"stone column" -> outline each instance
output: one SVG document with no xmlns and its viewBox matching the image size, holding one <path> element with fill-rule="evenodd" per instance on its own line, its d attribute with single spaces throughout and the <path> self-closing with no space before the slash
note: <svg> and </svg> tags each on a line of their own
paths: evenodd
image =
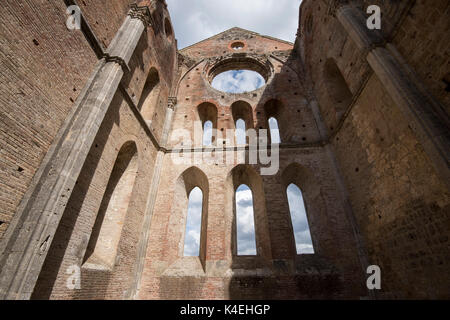
<svg viewBox="0 0 450 320">
<path fill-rule="evenodd" d="M 127 299 L 137 299 L 139 295 L 142 275 L 145 265 L 145 258 L 147 253 L 149 234 L 150 236 L 150 228 L 159 185 L 165 152 L 165 148 L 167 148 L 167 142 L 173 118 L 174 110 L 177 103 L 177 98 L 171 95 L 168 99 L 168 103 L 166 113 L 160 144 L 161 149 L 158 151 L 154 167 L 154 171 L 147 201 L 142 232 L 142 236 L 138 244 L 138 255 L 136 261 L 136 269 L 131 287 L 130 288 L 126 295 Z"/>
<path fill-rule="evenodd" d="M 88 81 L 77 100 L 71 113 L 60 130 L 43 161 L 19 207 L 17 212 L 0 245 L 0 299 L 29 299 L 32 293 L 57 228 L 77 179 L 102 122 L 124 74 L 128 69 L 128 64 L 140 38 L 145 29 L 150 23 L 150 13 L 148 7 L 133 5 L 126 19 Z"/>
<path fill-rule="evenodd" d="M 166 111 L 166 115 L 161 138 L 161 146 L 166 148 L 168 143 L 169 134 L 171 127 L 174 113 L 175 107 L 177 103 L 177 98 L 175 97 L 169 97 L 168 100 L 168 106 Z"/>
<path fill-rule="evenodd" d="M 422 82 L 404 60 L 393 44 L 387 43 L 379 31 L 367 29 L 366 18 L 362 11 L 349 5 L 337 5 L 335 15 L 356 45 L 367 55 L 366 59 L 374 72 L 384 85 L 386 90 L 405 116 L 410 126 L 444 182 L 450 187 L 450 172 L 449 168 L 450 156 L 450 140 L 449 119 L 443 107 L 429 94 L 427 89 Z"/>
</svg>

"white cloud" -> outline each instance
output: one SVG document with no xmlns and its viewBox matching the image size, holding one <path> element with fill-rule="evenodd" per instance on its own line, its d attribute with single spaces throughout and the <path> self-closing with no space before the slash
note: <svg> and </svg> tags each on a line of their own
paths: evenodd
<svg viewBox="0 0 450 320">
<path fill-rule="evenodd" d="M 212 83 L 212 87 L 218 90 L 230 93 L 238 93 L 249 92 L 257 89 L 261 87 L 265 84 L 264 78 L 258 73 L 253 71 L 247 70 L 229 70 L 231 71 L 224 72 L 218 75 L 213 79 Z"/>
<path fill-rule="evenodd" d="M 197 187 L 190 192 L 189 198 L 189 202 L 187 215 L 186 228 L 185 240 L 184 245 L 184 256 L 199 256 L 200 242 L 201 223 L 202 217 L 202 205 L 203 195 L 201 190 Z"/>
<path fill-rule="evenodd" d="M 279 133 L 279 129 L 277 120 L 275 118 L 271 117 L 268 122 L 269 122 L 269 124 L 271 139 L 272 143 L 280 143 L 281 141 Z"/>
<path fill-rule="evenodd" d="M 207 146 L 212 144 L 212 137 L 213 133 L 212 129 L 212 122 L 210 121 L 206 121 L 204 125 L 203 132 L 203 145 Z"/>
<path fill-rule="evenodd" d="M 237 189 L 236 194 L 236 207 L 237 229 L 237 239 L 238 255 L 256 255 L 257 251 L 256 250 L 255 230 L 254 221 L 253 202 L 251 190 L 247 186 L 243 185 Z"/>
<path fill-rule="evenodd" d="M 205 39 L 233 27 L 239 27 L 253 31 L 258 33 L 293 42 L 297 31 L 299 7 L 301 0 L 212 0 L 166 0 L 174 27 L 176 37 L 178 40 L 178 46 L 180 49 Z"/>
<path fill-rule="evenodd" d="M 298 187 L 292 184 L 287 187 L 287 194 L 294 233 L 297 251 L 298 254 L 314 253 L 310 231 L 303 199 L 301 191 Z"/>
</svg>

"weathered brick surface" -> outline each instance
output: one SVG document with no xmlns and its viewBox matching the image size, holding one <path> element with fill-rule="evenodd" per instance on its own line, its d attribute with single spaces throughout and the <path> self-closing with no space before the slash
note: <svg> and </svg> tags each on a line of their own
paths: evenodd
<svg viewBox="0 0 450 320">
<path fill-rule="evenodd" d="M 379 80 L 372 76 L 349 117 L 334 140 L 336 151 L 351 197 L 353 208 L 368 244 L 371 263 L 380 265 L 383 271 L 383 290 L 396 294 L 398 298 L 442 298 L 448 295 L 448 276 L 444 270 L 448 269 L 449 258 L 447 250 L 450 226 L 449 214 L 450 204 L 449 194 L 439 175 L 430 164 L 429 160 L 399 111 L 384 90 Z M 349 145 L 357 152 L 347 153 Z"/>
<path fill-rule="evenodd" d="M 62 1 L 3 1 L 0 10 L 1 27 L 0 32 L 1 45 L 0 52 L 0 70 L 1 75 L 0 90 L 0 155 L 0 219 L 3 223 L 0 227 L 0 238 L 8 225 L 33 176 L 40 164 L 54 137 L 70 111 L 74 102 L 96 63 L 97 59 L 80 31 L 69 31 L 66 27 L 66 7 Z"/>
<path fill-rule="evenodd" d="M 262 231 L 257 235 L 259 246 L 265 237 L 270 240 L 270 257 L 240 257 L 233 253 L 232 245 L 233 229 L 232 194 L 234 190 L 227 177 L 235 165 L 197 165 L 208 178 L 209 186 L 209 207 L 207 212 L 206 253 L 206 272 L 202 267 L 198 257 L 183 257 L 183 240 L 187 210 L 186 192 L 177 192 L 178 178 L 189 166 L 172 164 L 171 155 L 166 155 L 155 211 L 153 216 L 145 267 L 139 298 L 143 299 L 174 298 L 180 299 L 239 298 L 282 298 L 289 299 L 313 297 L 318 298 L 357 298 L 364 294 L 361 279 L 362 274 L 355 248 L 355 244 L 344 211 L 328 157 L 320 147 L 282 151 L 280 170 L 276 176 L 262 176 L 263 198 L 258 197 L 254 190 L 254 202 L 265 204 L 268 223 L 267 235 Z M 304 191 L 312 237 L 316 255 L 295 255 L 293 232 L 291 227 L 285 187 L 281 177 L 287 165 L 297 163 L 311 173 L 311 185 L 301 186 Z M 285 287 L 286 281 L 291 284 Z"/>
<path fill-rule="evenodd" d="M 367 263 L 380 265 L 382 273 L 381 298 L 449 298 L 448 251 L 450 199 L 447 186 L 403 114 L 367 62 L 367 52 L 361 51 L 323 1 L 304 0 L 300 11 L 300 30 L 295 45 L 238 28 L 234 28 L 177 52 L 175 38 L 167 26 L 170 18 L 164 1 L 142 1 L 150 8 L 152 24 L 142 35 L 108 111 L 95 138 L 64 212 L 33 293 L 35 299 L 299 299 L 322 298 L 343 299 L 367 297 L 364 269 Z M 95 65 L 97 58 L 82 32 L 67 30 L 64 1 L 6 1 L 0 8 L 0 76 L 0 239 L 6 229 L 43 158 Z M 406 2 L 356 1 L 362 11 L 370 4 L 381 5 L 383 13 L 383 36 L 395 46 L 432 96 L 449 111 L 448 23 L 450 6 L 445 0 Z M 267 117 L 276 116 L 281 134 L 280 167 L 276 175 L 260 176 L 260 165 L 238 165 L 236 150 L 224 154 L 237 160 L 231 164 L 221 162 L 183 164 L 175 163 L 172 151 L 182 143 L 174 130 L 183 129 L 193 136 L 194 122 L 212 116 L 216 128 L 225 135 L 227 129 L 234 129 L 237 116 L 245 118 L 248 127 L 267 129 Z M 258 256 L 236 256 L 233 196 L 236 184 L 249 184 L 253 191 Z M 103 47 L 109 45 L 125 19 L 131 0 L 103 1 L 84 0 L 78 2 L 88 23 Z M 285 188 L 295 182 L 303 191 L 315 254 L 297 256 Z M 201 186 L 205 198 L 200 257 L 182 257 L 187 210 L 187 193 L 193 186 Z M 210 83 L 215 74 L 234 68 L 247 68 L 261 73 L 268 83 L 253 93 L 227 94 L 211 88 Z M 104 256 L 113 257 L 114 264 L 108 269 L 88 257 L 100 228 L 114 236 L 111 252 L 103 251 Z M 159 82 L 157 97 L 152 97 L 152 114 L 141 115 L 137 110 L 150 70 L 157 70 Z M 126 200 L 111 209 L 129 206 L 122 218 L 103 225 L 99 222 L 111 195 L 117 191 Z M 120 180 L 116 165 L 120 150 L 131 144 L 136 146 L 136 157 L 121 169 L 136 178 Z M 69 290 L 67 283 L 73 266 L 81 269 L 81 289 Z M 172 123 L 165 123 L 172 111 L 168 107 L 169 97 L 177 97 Z M 235 147 L 234 137 L 226 136 L 228 147 Z M 168 145 L 164 144 L 165 129 L 170 129 Z M 244 45 L 240 51 L 232 48 L 234 41 Z M 184 153 L 201 157 L 205 152 Z"/>
<path fill-rule="evenodd" d="M 409 122 L 396 105 L 377 76 L 372 74 L 365 60 L 365 53 L 358 49 L 335 18 L 325 13 L 322 3 L 304 2 L 301 23 L 304 27 L 309 14 L 313 17 L 312 31 L 308 34 L 305 29 L 304 42 L 298 43 L 314 88 L 327 128 L 333 133 L 331 141 L 335 149 L 338 163 L 348 191 L 352 207 L 368 250 L 370 264 L 377 264 L 381 267 L 383 280 L 382 291 L 386 297 L 407 298 L 448 298 L 449 277 L 443 270 L 448 269 L 449 205 L 449 193 L 441 174 L 435 168 L 411 129 Z M 412 7 L 410 2 L 365 1 L 362 8 L 370 4 L 378 4 L 383 11 L 382 34 L 394 43 L 406 61 L 432 95 L 448 110 L 448 94 L 442 79 L 448 71 L 448 22 L 449 18 L 448 1 L 417 1 Z M 325 63 L 330 56 L 334 60 L 355 100 L 346 117 L 336 120 L 334 104 L 327 90 L 327 80 L 324 71 Z"/>
<path fill-rule="evenodd" d="M 275 107 L 280 129 L 281 138 L 284 143 L 298 143 L 300 148 L 280 150 L 280 169 L 275 176 L 261 176 L 261 192 L 257 192 L 258 182 L 253 186 L 258 257 L 240 257 L 236 255 L 234 241 L 233 184 L 229 175 L 238 164 L 196 164 L 208 179 L 208 195 L 207 224 L 202 231 L 202 236 L 206 241 L 206 262 L 198 258 L 183 257 L 184 232 L 187 212 L 187 198 L 180 175 L 191 166 L 173 164 L 171 154 L 166 154 L 153 217 L 144 272 L 142 277 L 139 298 L 148 299 L 268 298 L 356 298 L 365 295 L 356 246 L 335 179 L 335 171 L 328 154 L 323 147 L 313 147 L 312 143 L 320 141 L 320 136 L 302 84 L 303 75 L 297 73 L 295 57 L 291 52 L 292 46 L 283 42 L 278 42 L 241 29 L 233 29 L 181 51 L 184 72 L 178 88 L 178 103 L 171 129 L 184 129 L 193 134 L 195 121 L 202 119 L 197 107 L 204 102 L 212 103 L 217 110 L 217 129 L 225 134 L 226 129 L 235 129 L 232 106 L 236 101 L 244 101 L 251 106 L 251 128 L 267 128 L 267 119 L 271 111 L 266 108 L 266 103 L 272 99 L 281 101 Z M 272 67 L 267 85 L 253 92 L 241 94 L 230 94 L 214 90 L 209 83 L 209 58 L 221 60 L 221 56 L 227 57 L 233 52 L 230 45 L 235 41 L 241 41 L 245 45 L 241 52 L 247 53 L 260 60 L 258 54 L 270 55 L 269 62 Z M 281 177 L 287 166 L 296 164 L 311 175 L 308 181 L 295 181 L 303 190 L 308 208 L 308 216 L 316 253 L 312 256 L 296 254 L 286 192 L 287 183 Z M 179 147 L 181 140 L 177 139 L 174 131 L 168 146 Z M 227 146 L 235 146 L 234 137 L 225 137 L 230 140 Z M 236 152 L 230 151 L 227 156 L 236 157 Z M 257 165 L 255 170 L 259 176 L 259 169 Z M 202 141 L 197 141 L 196 146 L 200 146 Z"/>
</svg>

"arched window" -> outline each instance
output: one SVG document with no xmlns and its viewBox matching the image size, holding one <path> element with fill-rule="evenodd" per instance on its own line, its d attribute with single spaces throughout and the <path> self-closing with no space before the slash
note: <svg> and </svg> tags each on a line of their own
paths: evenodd
<svg viewBox="0 0 450 320">
<path fill-rule="evenodd" d="M 235 102 L 231 105 L 232 116 L 235 123 L 236 129 L 236 144 L 241 145 L 247 144 L 248 136 L 247 138 L 248 131 L 254 127 L 253 118 L 253 110 L 250 104 L 244 101 L 240 100 Z"/>
<path fill-rule="evenodd" d="M 159 98 L 160 92 L 160 81 L 158 71 L 153 67 L 149 72 L 147 79 L 138 104 L 138 109 L 140 110 L 143 117 L 147 122 L 151 122 L 157 106 Z"/>
<path fill-rule="evenodd" d="M 212 145 L 216 143 L 216 133 L 218 121 L 218 112 L 217 107 L 213 104 L 208 102 L 204 102 L 197 107 L 198 114 L 198 118 L 201 122 L 203 129 L 203 137 L 202 142 L 198 141 L 195 141 L 195 144 L 200 143 L 203 145 Z"/>
<path fill-rule="evenodd" d="M 287 123 L 291 120 L 284 110 L 285 110 L 284 105 L 280 100 L 276 99 L 271 99 L 264 104 L 264 110 L 266 115 L 267 123 L 269 130 L 270 143 L 278 144 L 281 143 L 281 135 L 285 141 L 285 142 L 289 140 L 289 125 L 287 128 L 283 128 L 283 132 L 280 132 L 279 124 Z"/>
<path fill-rule="evenodd" d="M 278 121 L 273 117 L 272 117 L 268 120 L 270 132 L 271 143 L 277 144 L 281 143 L 280 135 L 279 132 Z"/>
<path fill-rule="evenodd" d="M 297 254 L 313 254 L 314 252 L 310 230 L 307 218 L 305 205 L 303 200 L 303 196 L 301 191 L 299 187 L 292 183 L 287 187 L 287 194 L 290 212 L 294 234 Z"/>
<path fill-rule="evenodd" d="M 245 121 L 242 119 L 238 119 L 236 122 L 236 143 L 239 145 L 245 145 L 246 143 L 246 128 Z"/>
<path fill-rule="evenodd" d="M 112 270 L 114 266 L 121 236 L 122 229 L 131 199 L 134 184 L 137 173 L 138 165 L 137 149 L 135 142 L 129 142 L 122 147 L 118 155 L 105 192 L 100 207 L 91 235 L 85 255 L 83 267 L 88 268 Z"/>
<path fill-rule="evenodd" d="M 185 232 L 184 245 L 184 256 L 199 256 L 200 252 L 200 241 L 202 218 L 203 194 L 202 190 L 198 187 L 196 187 L 189 193 L 188 208 L 186 226 Z"/>
<path fill-rule="evenodd" d="M 203 145 L 207 146 L 212 145 L 212 140 L 213 134 L 212 136 L 213 123 L 209 120 L 205 122 L 203 128 Z"/>
<path fill-rule="evenodd" d="M 243 184 L 236 189 L 235 195 L 236 215 L 237 239 L 237 255 L 256 255 L 257 253 L 256 247 L 255 228 L 253 198 L 251 189 L 247 185 Z"/>
<path fill-rule="evenodd" d="M 330 58 L 326 61 L 324 68 L 324 80 L 327 91 L 332 103 L 335 110 L 337 120 L 339 120 L 346 110 L 351 103 L 352 99 L 352 94 L 347 84 L 345 79 L 342 74 L 334 59 Z"/>
</svg>

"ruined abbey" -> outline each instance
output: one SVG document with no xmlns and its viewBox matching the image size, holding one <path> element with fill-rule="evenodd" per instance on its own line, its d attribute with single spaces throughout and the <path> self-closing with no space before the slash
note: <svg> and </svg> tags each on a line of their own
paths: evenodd
<svg viewBox="0 0 450 320">
<path fill-rule="evenodd" d="M 450 299 L 450 231 L 450 2 L 446 0 L 303 0 L 300 9 L 295 44 L 236 27 L 180 50 L 165 0 L 20 0 L 1 0 L 0 13 L 0 299 Z M 255 254 L 238 253 L 236 190 L 244 184 L 252 191 Z M 298 252 L 286 189 L 292 184 L 301 190 L 314 252 Z M 266 83 L 257 90 L 241 93 L 227 93 L 213 88 L 212 81 L 218 75 L 229 70 L 250 70 L 259 73 Z M 201 190 L 201 214 L 197 255 L 184 254 L 189 196 L 196 187 Z M 239 119 L 255 133 L 257 162 L 251 160 L 255 146 L 249 133 L 242 145 L 231 133 Z M 367 27 L 368 7 L 374 5 L 381 7 L 381 29 Z M 208 121 L 215 134 L 208 145 L 193 136 Z M 370 266 L 379 267 L 381 288 L 367 286 Z M 266 134 L 270 118 L 277 120 L 280 144 Z M 73 7 L 81 11 L 78 28 L 68 28 Z M 193 137 L 191 145 L 180 132 Z M 263 153 L 274 163 L 264 162 Z M 267 171 L 276 162 L 275 171 Z"/>
</svg>

